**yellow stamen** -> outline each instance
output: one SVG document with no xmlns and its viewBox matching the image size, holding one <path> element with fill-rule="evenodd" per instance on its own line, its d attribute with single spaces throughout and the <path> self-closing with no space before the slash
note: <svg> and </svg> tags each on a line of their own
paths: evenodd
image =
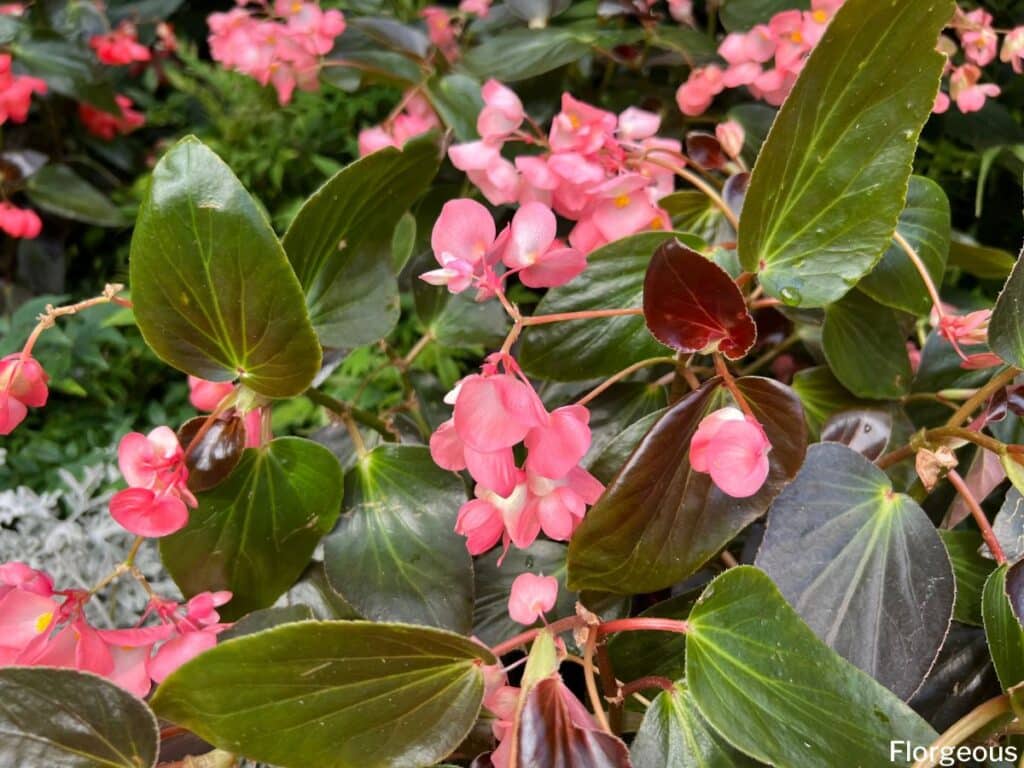
<svg viewBox="0 0 1024 768">
<path fill-rule="evenodd" d="M 794 30 L 790 35 L 791 41 L 798 44 L 803 42 L 803 38 L 802 34 L 800 30 Z"/>
<path fill-rule="evenodd" d="M 812 17 L 815 22 L 819 24 L 824 24 L 828 19 L 827 13 L 823 10 L 818 9 L 812 13 Z"/>
<path fill-rule="evenodd" d="M 52 620 L 53 616 L 53 612 L 47 612 L 40 615 L 35 622 L 35 631 L 38 635 L 46 630 Z"/>
<path fill-rule="evenodd" d="M 614 205 L 618 208 L 623 208 L 627 207 L 630 203 L 630 199 L 629 195 L 624 194 L 619 196 L 614 199 Z"/>
</svg>

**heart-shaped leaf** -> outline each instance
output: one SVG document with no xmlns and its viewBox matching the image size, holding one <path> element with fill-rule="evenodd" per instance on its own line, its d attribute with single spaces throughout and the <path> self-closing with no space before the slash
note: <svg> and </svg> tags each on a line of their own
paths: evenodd
<svg viewBox="0 0 1024 768">
<path fill-rule="evenodd" d="M 158 689 L 151 703 L 159 715 L 190 730 L 215 745 L 254 760 L 290 768 L 366 768 L 370 766 L 413 768 L 433 764 L 451 753 L 467 734 L 478 716 L 484 690 L 481 665 L 497 663 L 486 648 L 465 638 L 441 630 L 392 624 L 309 621 L 286 625 L 225 642 L 180 667 Z"/>
<path fill-rule="evenodd" d="M 1024 253 L 1014 266 L 995 304 L 988 329 L 988 340 L 990 348 L 1006 362 L 1019 368 L 1024 367 L 1024 265 Z"/>
<path fill-rule="evenodd" d="M 575 589 L 598 589 L 621 594 L 648 592 L 667 587 L 693 573 L 749 524 L 762 515 L 785 484 L 797 474 L 806 450 L 806 429 L 800 403 L 789 388 L 773 380 L 753 377 L 737 379 L 737 384 L 764 428 L 771 445 L 769 476 L 759 492 L 747 498 L 733 498 L 714 486 L 709 475 L 692 471 L 688 458 L 690 440 L 707 411 L 723 404 L 724 392 L 716 378 L 670 407 L 639 442 L 633 453 L 572 537 L 569 550 L 569 587 Z"/>
<path fill-rule="evenodd" d="M 893 429 L 893 418 L 889 411 L 864 409 L 844 411 L 834 414 L 827 419 L 822 428 L 820 441 L 842 443 L 861 454 L 872 462 L 884 453 Z"/>
<path fill-rule="evenodd" d="M 941 539 L 926 513 L 908 496 L 894 491 L 889 477 L 860 454 L 841 444 L 822 443 L 811 446 L 799 474 L 774 502 L 768 516 L 766 530 L 755 564 L 766 572 L 804 620 L 826 644 L 902 698 L 909 698 L 922 682 L 939 651 L 952 619 L 955 590 L 953 571 Z"/>
<path fill-rule="evenodd" d="M 94 675 L 67 669 L 9 667 L 0 670 L 0 764 L 14 768 L 148 768 L 156 764 L 158 745 L 157 719 L 144 703 L 110 682 Z"/>
<path fill-rule="evenodd" d="M 1024 630 L 1013 612 L 1010 598 L 1006 591 L 1008 566 L 1004 565 L 996 568 L 989 576 L 985 583 L 982 600 L 982 612 L 985 632 L 993 662 L 1001 685 L 1006 690 L 1024 681 Z"/>
<path fill-rule="evenodd" d="M 845 0 L 812 53 L 778 115 L 756 163 L 744 208 L 738 248 L 744 269 L 757 272 L 768 294 L 794 306 L 821 307 L 839 298 L 872 268 L 889 246 L 904 203 L 918 134 L 931 113 L 946 57 L 935 51 L 938 35 L 953 15 L 954 2 L 880 2 L 876 0 Z"/>
<path fill-rule="evenodd" d="M 399 316 L 396 278 L 391 266 L 390 251 L 393 232 L 401 217 L 432 181 L 441 159 L 435 136 L 429 136 L 407 143 L 403 150 L 387 148 L 366 156 L 339 171 L 306 201 L 294 218 L 283 239 L 284 248 L 303 289 L 313 325 L 324 347 L 353 347 L 379 340 L 392 329 Z"/>
<path fill-rule="evenodd" d="M 665 348 L 650 336 L 642 317 L 622 316 L 599 320 L 577 320 L 534 326 L 526 330 L 520 352 L 520 362 L 526 371 L 536 376 L 563 381 L 574 381 L 609 375 L 639 360 L 666 354 Z M 568 284 L 548 291 L 535 310 L 536 314 L 575 312 L 587 310 L 641 308 L 643 303 L 644 281 L 648 265 L 656 249 L 673 236 L 694 249 L 703 246 L 694 236 L 664 232 L 645 232 L 615 241 L 589 254 L 587 270 Z"/>
<path fill-rule="evenodd" d="M 914 760 L 901 747 L 926 747 L 938 737 L 929 725 L 887 689 L 828 648 L 803 622 L 765 573 L 747 565 L 728 570 L 709 585 L 689 616 L 687 640 L 686 680 L 693 698 L 708 723 L 734 746 L 761 762 L 793 768 L 820 768 L 824 766 L 909 766 Z M 891 742 L 897 742 L 894 756 L 890 757 Z"/>
<path fill-rule="evenodd" d="M 566 697 L 573 695 L 557 675 L 545 678 L 532 687 L 526 695 L 517 723 L 518 766 L 543 766 L 547 768 L 631 768 L 627 747 L 619 738 L 598 728 L 595 721 L 582 726 L 575 718 Z"/>
<path fill-rule="evenodd" d="M 303 438 L 279 437 L 263 447 L 246 449 L 237 467 L 225 481 L 198 496 L 199 503 L 184 529 L 160 540 L 161 559 L 183 592 L 190 596 L 203 591 L 230 590 L 234 597 L 220 612 L 230 619 L 270 605 L 293 584 L 305 568 L 318 542 L 333 526 L 340 511 L 343 487 L 340 466 L 328 449 Z"/>
<path fill-rule="evenodd" d="M 816 366 L 797 371 L 793 378 L 792 388 L 801 400 L 810 432 L 813 437 L 817 438 L 826 421 L 835 413 L 868 404 L 851 394 L 836 378 L 827 366 Z"/>
<path fill-rule="evenodd" d="M 177 433 L 179 442 L 186 450 L 186 464 L 188 471 L 188 488 L 194 492 L 209 490 L 227 478 L 240 461 L 246 442 L 246 428 L 244 418 L 233 412 L 226 416 L 217 418 L 203 431 L 205 425 L 210 417 L 201 416 L 191 419 L 179 428 Z"/>
<path fill-rule="evenodd" d="M 913 374 L 907 351 L 905 334 L 901 330 L 896 312 L 878 303 L 856 289 L 826 308 L 822 340 L 825 357 L 837 379 L 855 395 L 866 398 L 881 399 L 896 399 L 908 393 Z"/>
<path fill-rule="evenodd" d="M 458 509 L 466 498 L 465 486 L 457 476 L 436 466 L 424 446 L 380 445 L 359 461 L 346 477 L 346 510 L 334 532 L 326 539 L 324 559 L 328 579 L 334 589 L 364 617 L 375 621 L 398 621 L 435 626 L 468 634 L 472 627 L 473 607 L 473 584 L 472 563 L 463 538 L 454 531 Z"/>
<path fill-rule="evenodd" d="M 644 283 L 643 310 L 648 329 L 657 340 L 671 348 L 684 353 L 707 352 L 719 349 L 727 358 L 734 360 L 742 358 L 754 344 L 758 330 L 747 308 L 743 294 L 727 273 L 713 262 L 677 240 L 669 240 L 658 247 L 649 263 Z"/>
<path fill-rule="evenodd" d="M 896 230 L 913 247 L 935 285 L 941 285 L 949 250 L 951 227 L 949 202 L 941 187 L 929 178 L 914 175 L 910 177 L 905 207 L 899 218 Z M 932 302 L 924 281 L 903 248 L 894 242 L 875 266 L 858 284 L 859 289 L 881 304 L 916 315 L 923 315 L 929 312 Z"/>
<path fill-rule="evenodd" d="M 155 166 L 150 187 L 140 209 L 131 245 L 130 276 L 135 319 L 148 345 L 168 364 L 200 378 L 221 381 L 237 378 L 250 389 L 269 398 L 295 396 L 307 388 L 321 365 L 321 353 L 303 301 L 300 286 L 265 215 L 221 158 L 192 136 L 176 144 Z"/>
<path fill-rule="evenodd" d="M 635 768 L 728 768 L 751 768 L 758 764 L 738 751 L 710 727 L 698 710 L 685 686 L 679 682 L 673 691 L 663 691 L 652 701 L 645 714 L 631 748 L 631 758 Z"/>
<path fill-rule="evenodd" d="M 982 596 L 985 582 L 996 566 L 994 561 L 980 555 L 979 551 L 984 543 L 978 531 L 964 530 L 940 530 L 939 534 L 946 548 L 952 565 L 956 583 L 956 594 L 954 610 L 954 619 L 959 622 L 982 627 Z"/>
</svg>

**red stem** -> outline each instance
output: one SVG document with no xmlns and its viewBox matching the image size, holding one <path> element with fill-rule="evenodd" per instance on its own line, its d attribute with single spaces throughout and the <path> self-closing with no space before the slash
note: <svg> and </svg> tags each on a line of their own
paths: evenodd
<svg viewBox="0 0 1024 768">
<path fill-rule="evenodd" d="M 686 634 L 689 630 L 689 624 L 685 621 L 661 618 L 634 617 L 603 622 L 597 629 L 600 636 L 618 632 L 647 630 L 648 631 L 662 631 Z"/>
<path fill-rule="evenodd" d="M 652 688 L 660 688 L 667 691 L 671 691 L 675 689 L 675 683 L 671 680 L 667 678 L 659 676 L 645 676 L 630 682 L 622 686 L 621 690 L 621 694 L 624 699 L 634 694 Z"/>
<path fill-rule="evenodd" d="M 947 477 L 967 504 L 980 530 L 983 540 L 993 555 L 998 565 L 1006 564 L 1006 556 L 983 510 L 963 479 L 956 470 L 951 469 L 948 473 Z"/>
</svg>

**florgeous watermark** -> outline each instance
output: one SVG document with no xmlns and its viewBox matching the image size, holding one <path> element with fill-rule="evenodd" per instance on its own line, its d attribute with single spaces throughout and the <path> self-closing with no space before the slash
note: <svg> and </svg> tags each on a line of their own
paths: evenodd
<svg viewBox="0 0 1024 768">
<path fill-rule="evenodd" d="M 1005 762 L 1014 763 L 1020 758 L 1020 752 L 1016 746 L 990 745 L 952 745 L 939 747 L 933 746 L 913 745 L 908 740 L 890 741 L 890 762 L 903 764 L 928 760 L 930 764 L 945 767 L 955 766 L 971 760 L 984 764 Z"/>
</svg>

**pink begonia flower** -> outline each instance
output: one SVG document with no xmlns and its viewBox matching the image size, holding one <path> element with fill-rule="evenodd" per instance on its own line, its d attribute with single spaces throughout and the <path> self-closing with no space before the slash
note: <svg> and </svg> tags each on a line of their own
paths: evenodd
<svg viewBox="0 0 1024 768">
<path fill-rule="evenodd" d="M 284 18 L 291 36 L 310 53 L 319 56 L 329 53 L 333 47 L 335 39 L 346 30 L 346 22 L 342 12 L 333 9 L 323 12 L 315 2 L 298 2 L 294 0 L 275 0 L 275 10 L 278 16 Z"/>
<path fill-rule="evenodd" d="M 558 188 L 560 181 L 559 177 L 551 170 L 545 157 L 523 155 L 515 158 L 514 165 L 521 178 L 518 202 L 521 206 L 530 202 L 538 202 L 550 207 L 553 205 L 553 191 Z"/>
<path fill-rule="evenodd" d="M 521 441 L 532 428 L 543 423 L 544 415 L 543 407 L 536 393 L 524 382 L 509 374 L 497 374 L 492 376 L 470 375 L 463 380 L 455 403 L 453 420 L 456 432 L 463 443 L 478 451 L 492 452 L 511 447 Z"/>
<path fill-rule="evenodd" d="M 590 416 L 588 409 L 579 405 L 571 405 L 558 408 L 548 414 L 545 422 L 531 429 L 523 439 L 527 452 L 527 458 L 524 466 L 530 472 L 550 478 L 561 478 L 577 465 L 589 449 L 591 442 L 591 432 L 588 425 Z"/>
<path fill-rule="evenodd" d="M 738 157 L 743 149 L 745 138 L 745 132 L 742 126 L 738 122 L 730 120 L 716 125 L 715 134 L 724 152 L 730 157 L 734 159 Z"/>
<path fill-rule="evenodd" d="M 510 227 L 510 235 L 502 256 L 503 263 L 512 270 L 516 270 L 522 283 L 532 288 L 555 287 L 565 284 L 582 272 L 586 266 L 586 256 L 574 248 L 563 247 L 556 239 L 557 220 L 550 208 L 538 201 L 524 204 L 514 215 Z"/>
<path fill-rule="evenodd" d="M 38 237 L 42 230 L 42 221 L 36 212 L 30 209 L 19 208 L 4 200 L 0 205 L 0 229 L 12 238 L 31 239 Z"/>
<path fill-rule="evenodd" d="M 151 53 L 149 49 L 138 42 L 136 29 L 133 23 L 125 21 L 109 33 L 92 37 L 89 44 L 93 49 L 101 63 L 114 66 L 125 65 L 135 62 L 148 62 L 151 58 Z"/>
<path fill-rule="evenodd" d="M 965 14 L 960 14 L 957 27 L 966 58 L 980 67 L 986 66 L 996 58 L 998 43 L 998 36 L 992 26 L 993 16 L 981 8 Z"/>
<path fill-rule="evenodd" d="M 482 279 L 490 265 L 491 253 L 496 241 L 496 226 L 490 213 L 482 204 L 470 199 L 455 199 L 445 204 L 432 230 L 431 243 L 434 256 L 441 268 L 423 273 L 419 278 L 432 285 L 446 285 L 451 293 L 459 293 L 470 287 L 476 279 Z"/>
<path fill-rule="evenodd" d="M 445 8 L 438 6 L 427 6 L 420 11 L 420 16 L 426 21 L 428 36 L 432 44 L 437 47 L 449 62 L 455 61 L 459 56 L 459 51 L 456 30 L 453 24 L 451 15 Z"/>
<path fill-rule="evenodd" d="M 997 85 L 989 83 L 983 84 L 978 84 L 981 74 L 980 68 L 973 64 L 965 64 L 953 70 L 950 79 L 950 95 L 962 113 L 969 113 L 978 111 L 982 109 L 987 98 L 998 96 L 1002 91 Z"/>
<path fill-rule="evenodd" d="M 612 113 L 598 108 L 576 99 L 570 93 L 563 93 L 560 112 L 553 118 L 549 135 L 549 140 L 552 150 L 556 152 L 577 152 L 588 154 L 595 152 L 612 139 L 618 123 L 617 117 Z"/>
<path fill-rule="evenodd" d="M 188 384 L 190 392 L 189 398 L 190 402 L 197 410 L 209 412 L 215 410 L 222 400 L 235 390 L 235 385 L 229 381 L 219 382 L 209 381 L 192 376 L 188 376 Z"/>
<path fill-rule="evenodd" d="M 11 56 L 6 53 L 0 53 L 0 125 L 10 120 L 16 123 L 24 123 L 27 119 L 31 102 L 31 98 L 34 93 L 43 94 L 47 92 L 48 87 L 45 81 L 31 76 L 13 74 L 11 67 L 12 61 Z"/>
<path fill-rule="evenodd" d="M 9 434 L 26 418 L 28 408 L 44 407 L 48 397 L 47 374 L 34 358 L 19 352 L 11 354 L 0 360 L 0 436 Z"/>
<path fill-rule="evenodd" d="M 639 173 L 627 173 L 614 178 L 594 189 L 600 200 L 594 207 L 591 216 L 596 227 L 607 241 L 613 241 L 647 229 L 670 229 L 671 223 L 666 213 L 653 202 L 648 183 L 648 179 Z"/>
<path fill-rule="evenodd" d="M 935 102 L 933 106 L 933 113 L 938 114 L 942 114 L 948 111 L 951 101 L 948 94 L 940 90 L 937 94 Z"/>
<path fill-rule="evenodd" d="M 130 133 L 145 124 L 145 118 L 143 114 L 133 109 L 133 102 L 129 97 L 119 94 L 114 98 L 121 112 L 119 117 L 93 107 L 84 103 L 79 104 L 78 111 L 79 118 L 88 131 L 94 135 L 106 141 L 110 141 L 119 135 Z"/>
<path fill-rule="evenodd" d="M 508 607 L 509 615 L 513 621 L 529 626 L 533 624 L 541 618 L 543 614 L 553 609 L 557 600 L 558 588 L 558 582 L 556 578 L 551 576 L 542 576 L 527 572 L 518 575 L 512 583 Z"/>
<path fill-rule="evenodd" d="M 757 493 L 765 482 L 769 471 L 768 453 L 771 445 L 760 424 L 744 415 L 738 408 L 725 407 L 711 413 L 701 421 L 691 441 L 689 458 L 691 466 L 696 472 L 709 473 L 714 484 L 726 494 L 738 498 L 745 498 Z"/>
<path fill-rule="evenodd" d="M 492 205 L 501 205 L 515 202 L 519 194 L 521 179 L 515 166 L 508 160 L 501 156 L 499 145 L 483 141 L 474 141 L 450 146 L 448 153 L 449 159 L 456 168 L 465 172 L 469 178 L 480 190 Z"/>
<path fill-rule="evenodd" d="M 458 8 L 463 13 L 476 15 L 481 18 L 486 18 L 489 13 L 491 4 L 493 0 L 462 0 L 459 4 Z"/>
<path fill-rule="evenodd" d="M 490 79 L 482 86 L 481 93 L 485 105 L 478 116 L 477 123 L 477 131 L 484 140 L 500 140 L 507 137 L 518 129 L 525 118 L 525 114 L 522 103 L 514 91 L 494 79 Z"/>
<path fill-rule="evenodd" d="M 617 133 L 619 138 L 630 141 L 637 141 L 648 138 L 656 134 L 660 127 L 661 119 L 658 114 L 630 106 L 619 115 L 617 123 Z"/>
<path fill-rule="evenodd" d="M 992 312 L 988 309 L 974 311 L 963 316 L 952 314 L 944 314 L 937 322 L 938 333 L 956 347 L 961 344 L 966 345 L 983 344 L 987 343 L 988 326 L 990 321 Z"/>
<path fill-rule="evenodd" d="M 131 432 L 122 438 L 118 451 L 119 467 L 130 487 L 114 495 L 110 502 L 110 514 L 125 529 L 140 536 L 157 537 L 168 535 L 184 527 L 188 520 L 187 506 L 195 507 L 198 503 L 186 486 L 188 474 L 184 461 L 184 452 L 174 432 L 167 427 L 158 427 L 146 435 Z"/>
<path fill-rule="evenodd" d="M 22 588 L 11 588 L 0 599 L 0 665 L 11 665 L 20 655 L 24 647 L 47 631 L 60 606 L 59 602 L 50 596 L 42 595 Z"/>
<path fill-rule="evenodd" d="M 744 33 L 731 33 L 725 36 L 719 46 L 718 53 L 729 65 L 738 65 L 746 63 L 764 64 L 774 56 L 776 43 L 771 30 L 767 25 L 761 24 Z"/>
<path fill-rule="evenodd" d="M 1000 60 L 1011 64 L 1014 72 L 1018 74 L 1024 73 L 1024 26 L 1018 26 L 1006 34 L 1000 53 Z"/>
<path fill-rule="evenodd" d="M 592 475 L 580 466 L 574 466 L 562 479 L 553 479 L 527 471 L 527 484 L 529 492 L 528 505 L 525 515 L 530 522 L 534 519 L 548 537 L 557 541 L 567 541 L 584 517 L 587 506 L 595 503 L 604 491 L 604 486 Z"/>
<path fill-rule="evenodd" d="M 52 578 L 46 573 L 33 568 L 22 562 L 14 561 L 0 564 L 0 598 L 16 588 L 49 598 L 54 594 Z"/>
<path fill-rule="evenodd" d="M 408 141 L 440 126 L 440 121 L 427 100 L 418 94 L 406 94 L 403 98 L 403 109 L 388 122 L 361 130 L 358 137 L 359 155 L 363 156 L 387 147 L 401 148 Z"/>
<path fill-rule="evenodd" d="M 715 96 L 724 90 L 723 71 L 718 65 L 709 65 L 705 67 L 694 69 L 691 73 L 687 81 L 680 86 L 676 93 L 676 102 L 683 114 L 690 116 L 697 116 L 703 114 L 710 106 Z"/>
</svg>

